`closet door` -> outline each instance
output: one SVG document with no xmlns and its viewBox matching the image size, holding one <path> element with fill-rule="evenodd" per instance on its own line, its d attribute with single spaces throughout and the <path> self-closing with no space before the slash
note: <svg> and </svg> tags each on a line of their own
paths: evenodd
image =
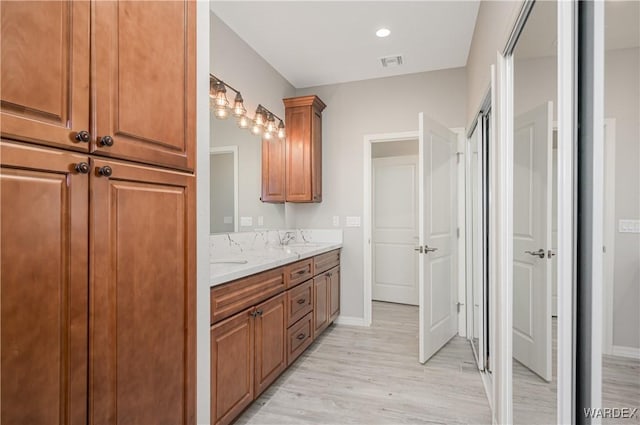
<svg viewBox="0 0 640 425">
<path fill-rule="evenodd" d="M 0 355 L 1 359 L 0 388 L 0 418 L 3 424 L 86 424 L 87 370 L 87 304 L 88 177 L 88 158 L 82 155 L 4 141 L 0 143 L 0 221 L 1 225 L 0 276 Z"/>
<path fill-rule="evenodd" d="M 195 177 L 186 174 L 113 161 L 96 160 L 90 179 L 90 282 L 91 294 L 89 419 L 95 424 L 195 424 Z"/>
<path fill-rule="evenodd" d="M 88 1 L 0 1 L 1 28 L 0 45 L 1 103 L 2 137 L 16 139 L 77 150 L 87 151 L 89 139 L 89 46 L 90 42 L 89 27 L 90 5 Z"/>
<path fill-rule="evenodd" d="M 93 3 L 94 12 L 92 64 L 94 72 L 92 101 L 95 109 L 92 151 L 100 155 L 114 157 L 175 168 L 193 170 L 195 163 L 195 32 L 195 1 L 181 0 L 164 1 L 97 1 Z"/>
</svg>

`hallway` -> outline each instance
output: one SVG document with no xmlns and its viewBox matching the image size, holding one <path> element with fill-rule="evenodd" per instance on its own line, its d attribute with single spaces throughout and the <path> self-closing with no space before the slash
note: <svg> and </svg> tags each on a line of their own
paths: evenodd
<svg viewBox="0 0 640 425">
<path fill-rule="evenodd" d="M 423 423 L 442 424 L 491 423 L 491 416 L 488 401 L 467 340 L 457 337 L 452 340 L 425 365 L 418 364 L 418 308 L 404 305 L 373 302 L 373 322 L 371 328 L 334 325 L 238 419 L 237 424 L 408 424 Z"/>
</svg>

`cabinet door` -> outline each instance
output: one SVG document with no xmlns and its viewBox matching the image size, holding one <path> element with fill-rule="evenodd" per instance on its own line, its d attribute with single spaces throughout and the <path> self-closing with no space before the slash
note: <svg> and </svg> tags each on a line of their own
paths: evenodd
<svg viewBox="0 0 640 425">
<path fill-rule="evenodd" d="M 1 25 L 0 49 L 1 105 L 2 137 L 11 138 L 78 150 L 88 151 L 88 143 L 75 139 L 79 131 L 89 131 L 89 47 L 90 43 L 89 28 L 90 3 L 85 1 L 1 1 L 0 5 Z"/>
<path fill-rule="evenodd" d="M 333 322 L 338 316 L 340 311 L 340 270 L 339 266 L 334 268 L 329 271 L 329 322 Z"/>
<path fill-rule="evenodd" d="M 193 169 L 195 162 L 195 39 L 195 1 L 183 0 L 163 1 L 97 1 L 93 3 L 95 21 L 93 27 L 94 48 L 92 58 L 95 75 L 93 82 L 95 115 L 92 150 L 101 155 L 123 158 L 181 169 Z M 100 143 L 107 136 L 111 137 L 112 145 Z"/>
<path fill-rule="evenodd" d="M 89 161 L 85 156 L 1 141 L 0 146 L 1 169 L 0 174 L 1 247 L 0 254 L 0 321 L 1 325 L 0 348 L 1 365 L 0 384 L 0 419 L 7 424 L 86 424 L 87 327 L 88 315 L 87 297 L 88 177 L 73 170 L 76 164 Z"/>
<path fill-rule="evenodd" d="M 311 196 L 310 200 L 313 202 L 322 202 L 322 121 L 321 112 L 314 107 L 311 111 L 311 183 Z"/>
<path fill-rule="evenodd" d="M 194 177 L 190 175 L 112 161 L 96 160 L 90 179 L 90 232 L 90 268 L 91 302 L 90 357 L 91 361 L 89 413 L 91 422 L 98 424 L 132 423 L 143 424 L 195 424 L 195 190 Z"/>
<path fill-rule="evenodd" d="M 315 278 L 314 279 L 314 309 L 313 313 L 314 339 L 328 326 L 329 322 L 329 315 L 328 317 L 329 307 L 328 301 L 329 279 L 328 274 L 324 274 Z"/>
<path fill-rule="evenodd" d="M 286 201 L 291 202 L 307 202 L 311 201 L 312 195 L 312 185 L 311 180 L 312 176 L 311 167 L 312 155 L 311 136 L 311 106 L 299 106 L 286 108 L 287 137 L 286 150 Z"/>
<path fill-rule="evenodd" d="M 279 203 L 285 202 L 285 141 L 275 137 L 270 140 L 263 139 L 262 144 L 262 194 L 261 198 L 262 202 Z"/>
<path fill-rule="evenodd" d="M 224 425 L 229 424 L 254 400 L 254 320 L 251 314 L 256 310 L 254 308 L 250 308 L 215 325 L 211 329 L 211 423 L 215 425 Z"/>
<path fill-rule="evenodd" d="M 285 306 L 286 294 L 284 293 L 272 298 L 256 307 L 255 334 L 255 388 L 254 397 L 258 397 L 282 372 L 286 367 L 286 310 Z"/>
</svg>

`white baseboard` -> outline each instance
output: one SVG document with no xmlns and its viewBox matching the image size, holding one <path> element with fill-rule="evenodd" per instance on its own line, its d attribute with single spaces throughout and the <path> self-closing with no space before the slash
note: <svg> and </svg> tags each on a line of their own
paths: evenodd
<svg viewBox="0 0 640 425">
<path fill-rule="evenodd" d="M 614 345 L 612 348 L 612 355 L 631 358 L 640 360 L 640 348 L 623 346 L 618 346 Z"/>
<path fill-rule="evenodd" d="M 340 315 L 335 321 L 335 323 L 339 325 L 358 326 L 364 327 L 368 326 L 365 323 L 364 318 L 361 317 L 345 316 Z"/>
</svg>

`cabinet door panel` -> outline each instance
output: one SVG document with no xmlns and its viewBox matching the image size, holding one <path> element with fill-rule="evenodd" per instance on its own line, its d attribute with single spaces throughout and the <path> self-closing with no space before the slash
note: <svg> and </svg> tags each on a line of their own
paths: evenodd
<svg viewBox="0 0 640 425">
<path fill-rule="evenodd" d="M 74 140 L 78 131 L 89 130 L 89 20 L 90 4 L 85 1 L 4 1 L 0 3 L 1 27 L 0 48 L 2 137 L 11 138 L 84 151 L 88 151 L 88 144 Z"/>
<path fill-rule="evenodd" d="M 295 107 L 286 109 L 287 134 L 286 155 L 286 200 L 291 202 L 310 201 L 312 196 L 311 177 L 311 146 L 310 133 L 311 125 L 310 114 L 311 107 Z"/>
<path fill-rule="evenodd" d="M 329 325 L 328 306 L 328 301 L 329 279 L 327 275 L 322 275 L 314 278 L 314 309 L 313 313 L 314 335 L 314 339 Z"/>
<path fill-rule="evenodd" d="M 192 424 L 195 420 L 195 190 L 194 176 L 111 161 L 96 160 L 90 180 L 91 200 L 91 315 L 92 319 L 90 352 L 91 360 L 90 417 L 93 423 L 139 424 L 143 423 Z M 112 167 L 112 177 L 99 176 L 98 170 L 106 166 Z"/>
<path fill-rule="evenodd" d="M 340 310 L 340 270 L 339 266 L 334 268 L 330 271 L 329 296 L 329 321 L 332 322 L 338 317 Z"/>
<path fill-rule="evenodd" d="M 87 265 L 88 177 L 73 171 L 75 163 L 88 161 L 87 156 L 4 142 L 0 143 L 1 170 L 0 175 L 1 266 L 0 270 L 1 376 L 0 419 L 6 424 L 86 424 L 87 324 L 88 318 Z"/>
<path fill-rule="evenodd" d="M 286 367 L 286 338 L 285 334 L 286 326 L 285 320 L 286 316 L 286 308 L 285 306 L 286 294 L 284 293 L 275 297 L 256 307 L 255 334 L 255 390 L 254 397 L 259 396 L 282 372 Z"/>
<path fill-rule="evenodd" d="M 285 141 L 275 137 L 270 140 L 263 139 L 262 144 L 262 193 L 261 200 L 264 202 L 279 203 L 285 203 Z"/>
<path fill-rule="evenodd" d="M 211 423 L 215 425 L 225 425 L 231 423 L 239 413 L 251 403 L 254 398 L 254 320 L 250 314 L 255 308 L 250 308 L 211 327 Z"/>
<path fill-rule="evenodd" d="M 99 1 L 94 3 L 95 15 L 94 48 L 95 74 L 95 135 L 91 150 L 99 154 L 182 169 L 194 169 L 195 158 L 195 2 L 187 0 L 167 1 Z M 113 146 L 101 146 L 99 140 L 104 136 L 112 136 Z"/>
</svg>

